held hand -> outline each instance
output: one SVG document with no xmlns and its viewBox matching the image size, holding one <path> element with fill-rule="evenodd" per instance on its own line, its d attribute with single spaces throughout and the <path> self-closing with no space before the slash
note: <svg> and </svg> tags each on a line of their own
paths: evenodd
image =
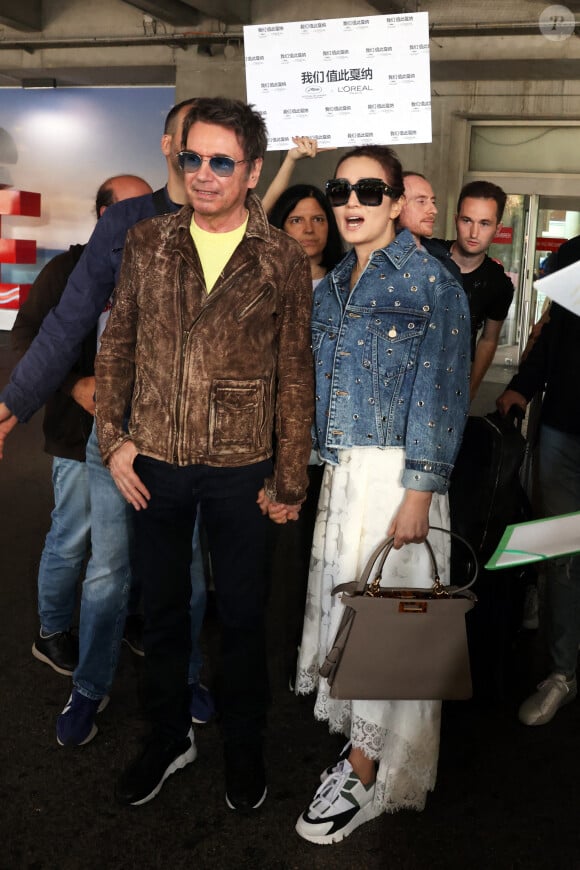
<svg viewBox="0 0 580 870">
<path fill-rule="evenodd" d="M 17 418 L 2 401 L 0 404 L 0 461 L 3 457 L 4 443 L 8 435 L 16 425 L 19 422 Z"/>
<path fill-rule="evenodd" d="M 126 441 L 112 454 L 109 463 L 109 470 L 117 487 L 127 502 L 137 510 L 146 509 L 150 497 L 150 493 L 133 469 L 133 463 L 138 451 L 132 441 Z"/>
<path fill-rule="evenodd" d="M 509 412 L 511 407 L 514 406 L 521 408 L 525 415 L 527 405 L 527 401 L 523 395 L 516 391 L 508 389 L 497 398 L 496 402 L 496 406 L 502 416 L 506 416 Z"/>
<path fill-rule="evenodd" d="M 271 501 L 263 488 L 258 493 L 257 503 L 263 515 L 268 515 L 271 520 L 277 524 L 285 524 L 288 520 L 293 521 L 297 520 L 300 511 L 301 505 L 289 505 Z"/>
<path fill-rule="evenodd" d="M 94 416 L 95 412 L 95 403 L 94 399 L 95 389 L 95 376 L 87 376 L 78 380 L 73 387 L 71 391 L 71 397 L 87 412 Z"/>
<path fill-rule="evenodd" d="M 387 532 L 387 536 L 394 536 L 394 548 L 399 549 L 406 543 L 421 543 L 426 539 L 429 528 L 429 510 L 432 498 L 432 493 L 412 490 L 406 490 L 404 500 L 392 521 Z"/>
</svg>

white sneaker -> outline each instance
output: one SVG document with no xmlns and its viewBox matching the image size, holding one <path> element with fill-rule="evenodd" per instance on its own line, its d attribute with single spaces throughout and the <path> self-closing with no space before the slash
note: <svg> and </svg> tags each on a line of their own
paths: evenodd
<svg viewBox="0 0 580 870">
<path fill-rule="evenodd" d="M 359 826 L 379 814 L 373 805 L 375 790 L 375 783 L 365 787 L 353 770 L 349 760 L 343 759 L 318 788 L 309 807 L 299 818 L 296 824 L 296 831 L 303 838 L 315 844 L 330 844 L 340 842 Z"/>
<path fill-rule="evenodd" d="M 342 749 L 338 761 L 324 769 L 320 775 L 320 782 L 323 783 L 335 772 L 340 769 L 344 760 L 348 758 L 352 744 L 350 739 Z"/>
<path fill-rule="evenodd" d="M 553 673 L 537 686 L 537 691 L 521 704 L 518 714 L 519 720 L 526 725 L 542 725 L 548 723 L 562 706 L 574 700 L 577 694 L 577 684 L 576 677 L 567 680 L 564 674 Z"/>
</svg>

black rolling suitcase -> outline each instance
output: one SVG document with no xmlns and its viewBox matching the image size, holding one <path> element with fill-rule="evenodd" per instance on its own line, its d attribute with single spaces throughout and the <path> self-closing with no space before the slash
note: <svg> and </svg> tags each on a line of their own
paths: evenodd
<svg viewBox="0 0 580 870">
<path fill-rule="evenodd" d="M 492 572 L 486 571 L 483 567 L 495 549 L 507 525 L 531 519 L 531 506 L 520 481 L 520 471 L 527 455 L 527 442 L 522 434 L 519 420 L 513 413 L 504 419 L 495 412 L 484 417 L 469 417 L 451 481 L 449 493 L 452 530 L 468 540 L 478 556 L 480 573 L 473 590 L 478 598 L 478 604 L 468 616 L 468 635 L 475 697 L 498 700 L 506 697 L 515 640 L 521 625 L 526 586 L 531 582 L 530 567 Z M 456 582 L 454 571 L 461 572 L 460 554 L 452 550 L 452 582 Z"/>
</svg>

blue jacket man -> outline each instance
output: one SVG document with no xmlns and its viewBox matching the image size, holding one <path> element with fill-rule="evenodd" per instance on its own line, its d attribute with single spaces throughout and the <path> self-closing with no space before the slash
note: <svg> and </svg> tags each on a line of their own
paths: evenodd
<svg viewBox="0 0 580 870">
<path fill-rule="evenodd" d="M 102 318 L 118 279 L 126 233 L 136 223 L 159 213 L 177 211 L 181 206 L 171 200 L 166 187 L 159 191 L 115 204 L 107 209 L 97 224 L 89 242 L 70 278 L 58 305 L 48 313 L 35 340 L 13 371 L 9 382 L 0 393 L 0 399 L 20 422 L 26 422 L 57 390 L 79 357 L 83 341 Z"/>
</svg>

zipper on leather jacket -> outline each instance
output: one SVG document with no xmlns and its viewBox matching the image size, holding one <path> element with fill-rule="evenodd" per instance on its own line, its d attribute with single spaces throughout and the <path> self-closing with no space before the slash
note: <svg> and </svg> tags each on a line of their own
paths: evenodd
<svg viewBox="0 0 580 870">
<path fill-rule="evenodd" d="M 185 366 L 184 363 L 186 352 L 187 344 L 190 332 L 189 330 L 183 330 L 182 334 L 180 358 L 180 367 L 178 381 L 179 387 L 178 387 L 175 411 L 175 431 L 173 451 L 173 461 L 175 465 L 179 464 L 178 445 L 179 422 L 181 418 L 181 411 L 183 388 L 183 375 Z"/>
</svg>

